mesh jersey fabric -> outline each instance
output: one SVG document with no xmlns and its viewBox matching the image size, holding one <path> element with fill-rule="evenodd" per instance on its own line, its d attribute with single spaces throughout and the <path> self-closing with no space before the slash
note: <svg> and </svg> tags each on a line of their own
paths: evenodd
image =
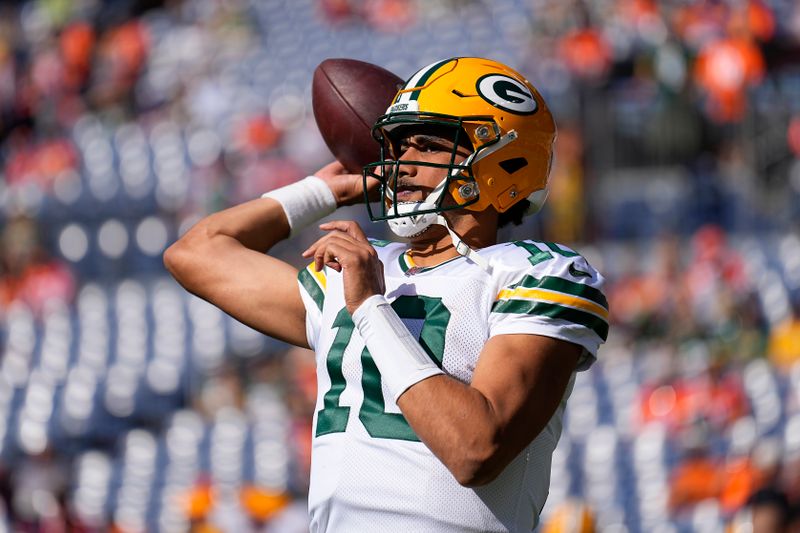
<svg viewBox="0 0 800 533">
<path fill-rule="evenodd" d="M 307 311 L 306 326 L 309 344 L 316 351 L 318 388 L 314 427 L 309 503 L 312 531 L 354 532 L 378 530 L 424 532 L 515 532 L 532 531 L 547 497 L 552 453 L 560 436 L 563 411 L 574 382 L 574 373 L 559 407 L 543 431 L 489 484 L 475 488 L 463 487 L 415 435 L 380 381 L 380 376 L 344 305 L 342 275 L 329 268 L 317 273 L 311 265 L 299 273 L 300 291 Z M 420 344 L 448 375 L 469 384 L 484 343 L 492 336 L 506 334 L 538 334 L 569 341 L 585 348 L 578 369 L 589 368 L 607 334 L 607 304 L 602 293 L 603 277 L 573 250 L 556 244 L 525 241 L 498 244 L 480 251 L 493 267 L 490 275 L 466 258 L 458 257 L 431 268 L 416 268 L 405 255 L 405 244 L 372 241 L 384 266 L 387 298 Z"/>
</svg>

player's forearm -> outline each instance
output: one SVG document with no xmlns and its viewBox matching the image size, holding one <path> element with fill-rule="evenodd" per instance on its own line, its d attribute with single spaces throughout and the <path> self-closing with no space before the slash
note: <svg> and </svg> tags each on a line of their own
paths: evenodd
<svg viewBox="0 0 800 533">
<path fill-rule="evenodd" d="M 519 451 L 510 449 L 504 434 L 504 425 L 497 415 L 490 401 L 478 390 L 451 377 L 442 375 L 429 378 L 410 387 L 397 401 L 404 416 L 417 435 L 450 471 L 459 483 L 465 486 L 481 486 L 495 479 Z"/>
<path fill-rule="evenodd" d="M 210 215 L 201 220 L 164 252 L 164 264 L 172 275 L 187 289 L 198 294 L 207 277 L 217 270 L 224 270 L 226 263 L 230 263 L 237 249 L 265 252 L 281 240 L 289 236 L 289 226 L 282 208 L 274 199 L 257 199 Z"/>
<path fill-rule="evenodd" d="M 280 241 L 289 237 L 290 229 L 284 209 L 277 201 L 271 198 L 261 198 L 238 205 L 213 214 L 207 217 L 195 226 L 202 234 L 202 238 L 211 241 L 218 238 L 232 238 L 246 248 L 260 252 L 267 252 Z"/>
<path fill-rule="evenodd" d="M 382 295 L 376 295 L 367 299 L 353 314 L 353 320 L 381 374 L 384 383 L 417 435 L 445 465 L 459 482 L 465 485 L 483 484 L 492 480 L 519 450 L 520 439 L 504 439 L 508 420 L 499 417 L 492 403 L 480 390 L 445 375 L 423 350 Z"/>
<path fill-rule="evenodd" d="M 302 229 L 333 212 L 337 206 L 337 201 L 328 184 L 318 177 L 310 176 L 297 182 L 266 193 L 262 198 L 244 203 L 208 216 L 202 220 L 191 229 L 164 254 L 164 262 L 170 272 L 189 290 L 198 294 L 204 283 L 225 274 L 225 261 L 230 269 L 232 261 L 243 251 L 266 252 L 279 241 L 297 233 Z"/>
<path fill-rule="evenodd" d="M 217 238 L 231 238 L 251 250 L 266 252 L 279 241 L 296 234 L 303 229 L 335 211 L 337 207 L 337 200 L 328 183 L 315 176 L 310 176 L 302 180 L 266 193 L 263 197 L 216 213 L 206 218 L 193 228 L 199 231 L 202 241 Z"/>
</svg>

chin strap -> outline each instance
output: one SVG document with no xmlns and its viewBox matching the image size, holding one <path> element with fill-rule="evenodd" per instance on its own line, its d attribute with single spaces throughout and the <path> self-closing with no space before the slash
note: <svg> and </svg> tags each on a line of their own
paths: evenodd
<svg viewBox="0 0 800 533">
<path fill-rule="evenodd" d="M 492 268 L 488 261 L 477 252 L 469 247 L 449 226 L 446 220 L 442 215 L 438 215 L 436 220 L 434 223 L 445 227 L 449 234 L 456 250 L 459 254 L 473 262 L 480 267 L 486 272 L 491 274 Z"/>
</svg>

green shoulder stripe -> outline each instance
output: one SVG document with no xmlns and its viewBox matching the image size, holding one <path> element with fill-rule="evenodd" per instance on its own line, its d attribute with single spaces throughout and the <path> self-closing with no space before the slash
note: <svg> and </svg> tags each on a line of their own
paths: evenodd
<svg viewBox="0 0 800 533">
<path fill-rule="evenodd" d="M 562 278 L 550 276 L 545 276 L 540 279 L 527 275 L 519 282 L 509 287 L 509 289 L 514 289 L 519 287 L 528 288 L 536 288 L 545 289 L 568 294 L 590 300 L 607 309 L 608 309 L 608 303 L 604 294 L 599 290 L 591 286 L 570 281 Z"/>
<path fill-rule="evenodd" d="M 542 316 L 563 320 L 584 326 L 594 331 L 604 342 L 607 338 L 609 326 L 606 321 L 590 313 L 552 303 L 530 300 L 520 300 L 510 299 L 496 302 L 492 308 L 492 312 L 499 313 L 509 313 Z"/>
<path fill-rule="evenodd" d="M 323 307 L 325 297 L 325 293 L 318 284 L 314 277 L 308 270 L 308 268 L 305 268 L 299 271 L 298 278 L 299 282 L 314 301 L 317 306 L 321 311 Z"/>
</svg>

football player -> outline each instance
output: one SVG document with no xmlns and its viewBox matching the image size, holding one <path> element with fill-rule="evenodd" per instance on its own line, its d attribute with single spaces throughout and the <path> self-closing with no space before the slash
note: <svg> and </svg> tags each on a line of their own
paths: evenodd
<svg viewBox="0 0 800 533">
<path fill-rule="evenodd" d="M 502 64 L 482 58 L 452 58 L 426 66 L 411 77 L 372 130 L 382 149 L 381 160 L 367 166 L 361 176 L 349 174 L 335 162 L 306 179 L 203 219 L 165 253 L 165 264 L 182 285 L 241 321 L 273 337 L 316 351 L 318 390 L 314 427 L 309 507 L 313 531 L 530 531 L 536 526 L 548 492 L 551 458 L 561 431 L 562 414 L 577 371 L 590 367 L 608 331 L 608 312 L 601 275 L 576 252 L 564 246 L 530 240 L 497 243 L 498 227 L 537 210 L 545 200 L 556 132 L 552 117 L 540 94 L 522 75 Z M 273 245 L 343 206 L 365 200 L 372 220 L 386 220 L 402 242 L 370 241 L 356 222 L 339 220 L 320 225 L 325 234 L 303 254 L 311 264 L 301 271 L 266 254 Z"/>
</svg>

